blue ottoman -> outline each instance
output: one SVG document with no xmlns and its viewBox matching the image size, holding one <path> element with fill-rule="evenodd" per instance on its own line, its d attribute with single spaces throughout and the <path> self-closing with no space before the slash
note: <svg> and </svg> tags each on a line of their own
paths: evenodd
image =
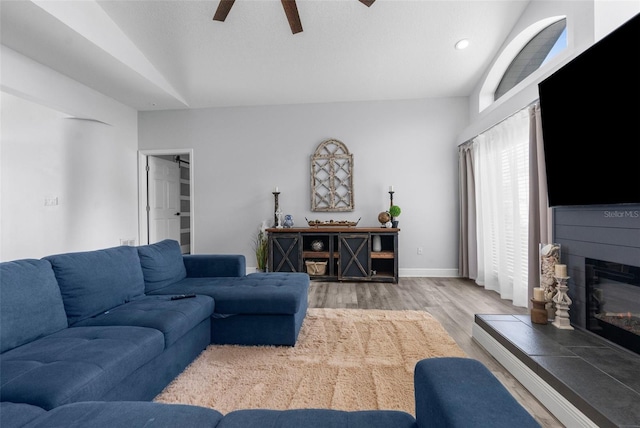
<svg viewBox="0 0 640 428">
<path fill-rule="evenodd" d="M 307 273 L 256 273 L 239 277 L 187 277 L 166 287 L 152 292 L 154 294 L 177 294 L 192 293 L 214 297 L 215 307 L 211 327 L 211 343 L 218 344 L 259 345 L 283 345 L 294 346 L 308 309 L 308 292 L 310 279 Z"/>
<path fill-rule="evenodd" d="M 540 428 L 539 424 L 515 399 L 493 374 L 480 362 L 469 358 L 445 357 L 420 360 L 416 365 L 414 376 L 416 403 L 416 420 L 429 422 L 428 426 L 456 428 L 486 427 L 497 428 Z"/>
</svg>

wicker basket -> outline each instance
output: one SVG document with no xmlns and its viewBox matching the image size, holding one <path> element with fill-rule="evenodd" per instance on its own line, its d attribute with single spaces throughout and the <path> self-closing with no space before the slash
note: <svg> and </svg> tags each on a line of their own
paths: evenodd
<svg viewBox="0 0 640 428">
<path fill-rule="evenodd" d="M 305 261 L 307 272 L 308 274 L 312 276 L 325 275 L 326 271 L 327 263 L 327 261 Z"/>
</svg>

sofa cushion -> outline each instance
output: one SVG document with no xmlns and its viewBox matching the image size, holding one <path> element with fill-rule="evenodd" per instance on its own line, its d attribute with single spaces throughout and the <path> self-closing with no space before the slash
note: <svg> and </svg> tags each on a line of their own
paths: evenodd
<svg viewBox="0 0 640 428">
<path fill-rule="evenodd" d="M 45 257 L 51 264 L 60 287 L 69 325 L 93 316 L 144 295 L 144 281 L 139 258 L 135 247 L 121 246 L 101 250 L 53 255 Z"/>
<path fill-rule="evenodd" d="M 214 301 L 211 297 L 199 295 L 193 298 L 173 300 L 168 296 L 147 296 L 114 308 L 95 317 L 86 319 L 75 324 L 75 326 L 99 326 L 114 325 L 148 327 L 161 331 L 165 337 L 165 348 L 170 346 L 202 321 L 210 317 L 214 310 Z"/>
<path fill-rule="evenodd" d="M 244 255 L 230 254 L 189 254 L 187 255 L 182 255 L 187 277 L 242 277 L 246 275 L 246 259 Z"/>
<path fill-rule="evenodd" d="M 186 278 L 174 284 L 157 291 L 153 294 L 172 294 L 191 293 L 207 295 L 213 297 L 215 301 L 215 313 L 220 314 L 295 314 L 302 308 L 308 297 L 309 277 L 307 273 L 258 273 L 240 277 L 218 278 Z"/>
<path fill-rule="evenodd" d="M 90 402 L 74 403 L 58 407 L 41 416 L 28 425 L 28 428 L 75 427 L 89 428 L 124 427 L 172 428 L 181 427 L 206 428 L 214 428 L 223 417 L 221 413 L 215 410 L 196 406 L 177 404 L 170 404 L 136 401 L 116 401 L 114 402 Z"/>
<path fill-rule="evenodd" d="M 437 357 L 420 360 L 415 367 L 414 374 L 416 417 L 421 421 L 427 421 L 434 426 L 458 427 L 462 428 L 475 427 L 510 428 L 537 428 L 541 426 L 509 392 L 487 367 L 477 360 L 463 357 Z"/>
<path fill-rule="evenodd" d="M 67 319 L 59 287 L 49 262 L 42 260 L 25 259 L 15 261 L 0 263 L 0 276 L 2 283 L 0 290 L 0 352 L 4 352 L 28 342 L 55 332 L 67 327 Z"/>
<path fill-rule="evenodd" d="M 186 269 L 183 260 L 179 243 L 177 241 L 168 239 L 153 244 L 141 246 L 137 248 L 144 277 L 145 289 L 147 293 L 153 291 L 160 289 L 181 280 L 186 277 Z"/>
<path fill-rule="evenodd" d="M 27 404 L 7 402 L 0 402 L 0 427 L 5 428 L 20 428 L 24 426 L 28 423 L 36 419 L 40 416 L 46 414 L 45 410 L 39 407 Z"/>
<path fill-rule="evenodd" d="M 164 338 L 161 332 L 154 329 L 138 327 L 106 326 L 104 327 L 71 327 L 13 349 L 0 355 L 0 401 L 8 401 L 36 405 L 47 410 L 71 402 L 97 400 L 142 366 L 163 352 L 164 348 Z"/>
<path fill-rule="evenodd" d="M 270 410 L 239 410 L 228 413 L 220 423 L 217 428 L 262 428 L 266 427 L 273 428 L 342 428 L 346 427 L 353 428 L 417 428 L 416 419 L 406 412 L 386 410 L 374 411 L 354 411 L 350 412 L 337 410 L 321 409 L 298 409 L 284 411 Z"/>
</svg>

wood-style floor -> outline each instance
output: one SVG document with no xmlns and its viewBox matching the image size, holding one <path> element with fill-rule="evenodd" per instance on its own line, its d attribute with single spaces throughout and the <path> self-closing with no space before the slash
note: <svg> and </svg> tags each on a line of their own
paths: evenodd
<svg viewBox="0 0 640 428">
<path fill-rule="evenodd" d="M 513 306 L 509 300 L 502 300 L 496 292 L 488 291 L 469 280 L 454 278 L 400 278 L 399 284 L 375 283 L 328 282 L 312 281 L 309 293 L 309 306 L 315 308 L 343 308 L 405 310 L 425 310 L 434 316 L 443 326 L 468 356 L 484 363 L 500 380 L 520 403 L 530 412 L 543 427 L 564 427 L 561 423 L 550 413 L 507 371 L 489 354 L 472 339 L 472 328 L 475 314 L 528 314 L 528 309 Z"/>
</svg>

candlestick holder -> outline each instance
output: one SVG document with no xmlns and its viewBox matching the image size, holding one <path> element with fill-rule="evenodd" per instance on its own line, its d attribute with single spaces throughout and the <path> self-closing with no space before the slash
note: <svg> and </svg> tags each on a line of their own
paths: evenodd
<svg viewBox="0 0 640 428">
<path fill-rule="evenodd" d="M 280 192 L 279 191 L 276 191 L 272 192 L 274 196 L 274 222 L 273 227 L 277 227 L 279 223 L 278 224 L 279 218 L 278 219 L 279 203 L 279 196 Z"/>
<path fill-rule="evenodd" d="M 552 324 L 560 329 L 571 330 L 575 329 L 570 325 L 569 309 L 572 302 L 567 293 L 568 289 L 567 282 L 570 277 L 562 277 L 556 276 L 557 284 L 557 291 L 553 299 L 556 309 L 555 319 Z"/>
<path fill-rule="evenodd" d="M 393 199 L 394 191 L 389 191 L 388 194 L 389 192 L 390 200 L 390 205 L 389 205 L 391 209 L 391 206 L 393 206 Z"/>
<path fill-rule="evenodd" d="M 530 312 L 531 320 L 533 323 L 540 324 L 547 324 L 548 318 L 547 311 L 545 307 L 546 302 L 533 299 L 531 299 L 532 305 L 533 306 Z"/>
</svg>

